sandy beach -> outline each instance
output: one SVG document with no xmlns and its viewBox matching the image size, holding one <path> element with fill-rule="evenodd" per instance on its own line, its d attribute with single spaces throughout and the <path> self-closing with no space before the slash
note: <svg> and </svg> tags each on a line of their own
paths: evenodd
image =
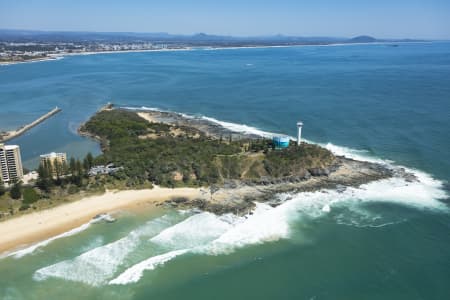
<svg viewBox="0 0 450 300">
<path fill-rule="evenodd" d="M 11 250 L 43 240 L 65 232 L 77 227 L 87 222 L 99 213 L 109 213 L 120 210 L 137 208 L 142 205 L 154 206 L 159 203 L 174 197 L 183 197 L 191 199 L 201 196 L 201 189 L 189 188 L 178 188 L 174 189 L 155 187 L 153 189 L 118 191 L 108 191 L 103 195 L 87 197 L 77 201 L 65 204 L 49 209 L 36 212 L 7 220 L 0 223 L 0 253 Z"/>
</svg>

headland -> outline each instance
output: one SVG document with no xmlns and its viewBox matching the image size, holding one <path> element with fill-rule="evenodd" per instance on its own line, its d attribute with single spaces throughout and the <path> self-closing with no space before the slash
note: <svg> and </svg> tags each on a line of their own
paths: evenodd
<svg viewBox="0 0 450 300">
<path fill-rule="evenodd" d="M 137 109 L 131 112 L 148 121 L 150 125 L 163 124 L 168 126 L 171 137 L 184 137 L 191 129 L 196 131 L 190 133 L 190 137 L 198 140 L 203 137 L 210 141 L 238 145 L 238 153 L 227 155 L 217 155 L 213 160 L 218 172 L 218 181 L 206 183 L 211 193 L 206 197 L 191 200 L 185 199 L 173 199 L 166 201 L 166 205 L 185 208 L 194 207 L 220 214 L 226 213 L 245 214 L 254 207 L 254 202 L 269 201 L 275 206 L 280 203 L 273 202 L 276 194 L 284 192 L 311 192 L 326 189 L 336 189 L 343 192 L 347 187 L 355 187 L 375 181 L 395 177 L 400 177 L 410 181 L 417 180 L 414 175 L 407 172 L 402 168 L 396 168 L 376 163 L 355 160 L 341 156 L 337 156 L 320 146 L 303 142 L 298 147 L 292 139 L 288 148 L 277 150 L 273 148 L 271 137 L 233 131 L 207 118 L 189 116 L 173 112 Z M 158 135 L 141 135 L 139 139 L 153 139 L 162 136 Z M 125 109 L 115 109 L 123 114 L 127 114 L 131 111 Z M 106 152 L 111 148 L 105 147 Z"/>
<path fill-rule="evenodd" d="M 53 179 L 53 185 L 41 187 L 49 182 L 40 181 L 34 188 L 41 198 L 38 202 L 53 201 L 61 204 L 0 222 L 1 251 L 9 250 L 21 245 L 34 242 L 60 234 L 87 222 L 99 213 L 106 213 L 142 205 L 166 208 L 198 209 L 219 214 L 231 213 L 241 215 L 249 214 L 257 202 L 266 202 L 273 206 L 280 204 L 274 195 L 285 192 L 308 192 L 326 189 L 344 190 L 349 187 L 356 187 L 370 182 L 397 176 L 412 181 L 417 180 L 413 175 L 400 168 L 395 169 L 381 164 L 359 161 L 335 155 L 328 150 L 316 145 L 303 142 L 299 144 L 292 140 L 286 148 L 275 149 L 271 138 L 233 131 L 205 118 L 188 116 L 172 112 L 123 109 L 107 104 L 78 129 L 80 134 L 98 140 L 104 153 L 94 159 L 95 164 L 113 164 L 121 169 L 115 173 L 91 176 L 78 170 L 65 177 Z M 31 204 L 34 210 L 47 207 Z M 81 200 L 73 197 L 73 193 L 83 195 Z M 92 197 L 92 192 L 102 193 Z"/>
</svg>

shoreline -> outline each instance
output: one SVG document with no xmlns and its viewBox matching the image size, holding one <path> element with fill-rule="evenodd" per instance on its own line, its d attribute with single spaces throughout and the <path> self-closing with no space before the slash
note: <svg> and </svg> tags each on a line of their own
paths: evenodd
<svg viewBox="0 0 450 300">
<path fill-rule="evenodd" d="M 181 198 L 192 200 L 200 197 L 205 193 L 203 189 L 199 188 L 179 188 L 175 189 L 155 187 L 152 189 L 116 191 L 108 191 L 101 195 L 91 196 L 70 203 L 62 204 L 52 208 L 31 213 L 15 217 L 4 221 L 0 221 L 0 254 L 6 254 L 14 250 L 36 243 L 63 233 L 89 222 L 94 217 L 99 214 L 106 213 L 113 213 L 118 211 L 147 206 L 152 209 L 156 209 L 158 205 L 175 198 Z"/>
<path fill-rule="evenodd" d="M 179 199 L 175 201 L 167 201 L 167 205 L 177 208 L 195 208 L 208 211 L 219 215 L 227 213 L 242 215 L 253 209 L 256 202 L 264 202 L 276 205 L 280 204 L 273 202 L 274 195 L 285 192 L 304 192 L 317 191 L 325 189 L 344 190 L 349 187 L 355 187 L 372 182 L 395 177 L 411 182 L 417 181 L 416 176 L 402 168 L 373 162 L 357 160 L 337 155 L 334 162 L 330 165 L 304 170 L 296 174 L 280 177 L 264 176 L 258 179 L 225 179 L 223 184 L 209 186 L 210 197 L 191 201 Z M 260 139 L 263 132 L 239 132 L 234 128 L 228 128 L 213 119 L 186 115 L 176 112 L 119 107 L 118 110 L 132 111 L 142 118 L 151 123 L 162 123 L 173 126 L 184 126 L 196 129 L 212 139 L 218 139 L 223 136 L 230 136 L 234 139 Z M 264 131 L 264 136 L 273 134 Z"/>
<path fill-rule="evenodd" d="M 214 185 L 202 188 L 161 188 L 156 186 L 152 189 L 138 190 L 109 191 L 99 196 L 91 196 L 52 208 L 35 212 L 0 222 L 0 253 L 22 246 L 44 240 L 68 231 L 88 222 L 95 216 L 102 213 L 110 213 L 118 210 L 145 205 L 156 207 L 162 205 L 173 208 L 195 208 L 217 214 L 233 213 L 239 215 L 247 213 L 253 209 L 256 202 L 265 202 L 275 206 L 279 203 L 272 203 L 273 195 L 284 192 L 295 192 L 316 191 L 329 188 L 340 190 L 391 177 L 398 177 L 411 181 L 417 180 L 415 176 L 404 170 L 400 169 L 395 170 L 377 163 L 358 161 L 338 156 L 336 161 L 331 165 L 325 168 L 318 168 L 283 178 L 264 178 L 252 180 L 227 180 L 220 186 Z M 258 135 L 250 133 L 239 133 L 206 119 L 185 117 L 181 114 L 172 112 L 137 110 L 136 114 L 150 122 L 159 122 L 171 125 L 180 125 L 194 128 L 215 139 L 223 135 L 233 134 L 233 138 L 258 138 Z M 78 131 L 80 135 L 101 140 L 87 132 L 82 132 L 79 127 Z M 109 104 L 99 111 L 115 109 Z"/>
<path fill-rule="evenodd" d="M 379 45 L 402 44 L 411 44 L 432 43 L 435 41 L 400 42 L 384 42 L 362 43 L 340 43 L 318 44 L 281 45 L 237 46 L 224 47 L 222 46 L 217 47 L 209 46 L 190 47 L 167 49 L 150 49 L 134 50 L 112 51 L 101 51 L 73 53 L 49 54 L 49 56 L 45 58 L 33 59 L 24 61 L 0 62 L 0 66 L 7 66 L 19 64 L 30 63 L 54 61 L 60 60 L 66 57 L 88 55 L 111 54 L 134 53 L 159 52 L 191 51 L 199 51 L 233 50 L 248 49 L 255 49 L 278 48 L 305 47 L 351 46 L 366 45 Z"/>
<path fill-rule="evenodd" d="M 45 58 L 32 59 L 24 61 L 0 62 L 0 66 L 7 66 L 11 65 L 29 63 L 40 62 L 53 61 L 60 60 L 66 57 L 87 55 L 108 54 L 133 53 L 156 52 L 161 52 L 168 51 L 166 52 L 179 51 L 189 51 L 194 49 L 187 47 L 185 48 L 163 49 L 153 49 L 133 50 L 111 51 L 95 51 L 74 53 L 70 53 L 50 54 Z"/>
<path fill-rule="evenodd" d="M 112 191 L 108 191 L 102 195 L 90 196 L 51 208 L 19 216 L 0 222 L 0 254 L 45 240 L 69 231 L 89 222 L 94 216 L 104 213 L 113 213 L 120 210 L 142 209 L 143 204 L 150 209 L 156 209 L 160 206 L 177 209 L 198 209 L 220 215 L 230 213 L 241 215 L 248 213 L 254 208 L 256 202 L 265 202 L 272 206 L 281 204 L 275 200 L 274 195 L 286 192 L 305 192 L 331 189 L 342 191 L 349 187 L 355 187 L 371 182 L 394 177 L 402 178 L 411 182 L 418 180 L 414 175 L 401 168 L 392 168 L 376 163 L 355 160 L 338 156 L 333 164 L 323 169 L 318 168 L 283 178 L 262 178 L 258 180 L 227 180 L 220 186 L 213 185 L 208 187 L 196 188 L 185 187 L 181 188 L 163 188 L 156 186 L 152 189 Z M 148 122 L 159 122 L 171 125 L 180 125 L 194 128 L 215 139 L 223 135 L 233 134 L 233 138 L 258 138 L 258 134 L 250 133 L 239 133 L 214 122 L 203 118 L 190 118 L 178 113 L 170 112 L 141 110 L 137 109 L 135 113 Z M 82 132 L 79 127 L 78 134 L 101 141 L 101 139 L 86 132 Z M 115 110 L 110 103 L 99 110 Z M 123 110 L 127 108 L 117 108 Z"/>
</svg>

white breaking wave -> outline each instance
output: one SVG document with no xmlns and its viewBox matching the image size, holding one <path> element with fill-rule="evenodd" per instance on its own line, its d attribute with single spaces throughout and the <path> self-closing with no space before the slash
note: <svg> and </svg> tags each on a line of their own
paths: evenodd
<svg viewBox="0 0 450 300">
<path fill-rule="evenodd" d="M 360 227 L 371 227 L 375 228 L 397 224 L 406 220 L 403 216 L 395 216 L 387 218 L 381 215 L 374 214 L 364 207 L 364 204 L 384 202 L 397 204 L 422 209 L 428 209 L 440 212 L 448 212 L 448 207 L 439 200 L 447 197 L 441 182 L 422 172 L 414 170 L 414 174 L 418 177 L 418 181 L 409 182 L 401 178 L 391 178 L 365 184 L 357 188 L 349 187 L 342 191 L 332 190 L 324 190 L 313 192 L 291 193 L 283 193 L 278 195 L 281 204 L 275 207 L 262 203 L 256 203 L 256 207 L 252 214 L 244 217 L 239 217 L 230 215 L 218 216 L 208 213 L 203 213 L 191 217 L 186 220 L 166 229 L 150 240 L 169 251 L 151 257 L 127 269 L 108 284 L 127 284 L 137 282 L 143 275 L 145 270 L 152 270 L 177 257 L 188 253 L 200 255 L 220 255 L 232 253 L 240 248 L 293 237 L 291 224 L 303 217 L 314 219 L 328 216 L 338 224 Z"/>
<path fill-rule="evenodd" d="M 331 143 L 325 143 L 327 144 L 319 143 L 315 143 L 330 151 L 334 154 L 340 156 L 345 156 L 345 157 L 360 161 L 366 161 L 374 163 L 386 164 L 391 165 L 393 161 L 381 159 L 370 155 L 369 151 L 365 150 L 354 149 L 342 146 L 338 146 Z M 308 141 L 306 142 L 313 143 L 315 142 Z"/>
<path fill-rule="evenodd" d="M 85 283 L 96 286 L 106 282 L 114 273 L 117 269 L 124 261 L 129 254 L 137 248 L 144 238 L 148 238 L 156 234 L 165 228 L 172 225 L 173 218 L 168 215 L 152 220 L 134 230 L 123 238 L 103 246 L 95 248 L 80 255 L 72 259 L 66 260 L 40 269 L 36 271 L 33 277 L 36 280 L 41 281 L 52 277 L 57 278 Z"/>
<path fill-rule="evenodd" d="M 220 216 L 205 212 L 193 215 L 178 223 L 155 228 L 145 227 L 145 231 L 152 231 L 152 233 L 132 232 L 126 237 L 113 243 L 91 250 L 71 260 L 65 261 L 36 271 L 35 279 L 40 280 L 50 277 L 58 277 L 97 285 L 105 283 L 122 285 L 138 282 L 146 271 L 151 271 L 180 256 L 190 253 L 194 255 L 219 255 L 228 254 L 240 248 L 294 237 L 292 224 L 302 218 L 312 219 L 329 218 L 338 224 L 362 227 L 381 227 L 405 221 L 403 216 L 395 216 L 387 219 L 385 216 L 374 214 L 365 208 L 366 204 L 383 202 L 424 209 L 448 212 L 448 206 L 439 200 L 448 196 L 444 190 L 442 182 L 423 172 L 405 168 L 407 172 L 413 173 L 419 180 L 411 182 L 399 177 L 390 178 L 362 185 L 357 188 L 349 187 L 344 190 L 325 190 L 313 192 L 293 193 L 283 193 L 278 195 L 281 204 L 275 207 L 262 203 L 256 203 L 256 207 L 252 214 L 242 217 L 230 215 Z M 337 155 L 342 155 L 356 160 L 376 162 L 392 167 L 396 167 L 393 162 L 373 157 L 366 150 L 356 150 L 327 143 L 321 145 Z M 127 268 L 118 275 L 115 274 L 120 266 L 125 265 L 125 258 L 138 247 L 143 236 L 153 245 L 157 246 L 158 251 L 142 261 Z M 245 125 L 226 122 L 203 116 L 201 118 L 220 125 L 235 132 L 240 132 L 269 138 L 276 134 Z M 142 107 L 135 109 L 159 110 L 152 108 Z M 199 118 L 191 116 L 186 117 Z"/>
<path fill-rule="evenodd" d="M 447 206 L 437 200 L 448 198 L 448 194 L 444 190 L 443 182 L 433 178 L 430 174 L 418 170 L 397 165 L 392 161 L 375 157 L 366 150 L 354 149 L 342 146 L 338 146 L 331 143 L 316 143 L 305 139 L 306 142 L 319 145 L 331 151 L 333 154 L 361 161 L 365 161 L 382 164 L 393 169 L 403 168 L 408 172 L 415 175 L 419 182 L 409 183 L 399 178 L 394 178 L 387 182 L 382 180 L 383 187 L 379 190 L 375 199 L 384 198 L 388 198 L 390 202 L 401 203 L 405 205 L 411 205 L 417 207 L 424 207 L 428 204 L 435 208 L 438 202 L 440 208 Z M 271 138 L 279 134 L 265 131 L 254 127 L 243 124 L 221 121 L 211 117 L 201 116 L 200 118 L 219 125 L 234 132 L 239 133 L 252 134 L 267 138 Z M 403 193 L 401 186 L 408 186 L 408 191 L 413 191 L 409 193 Z M 182 114 L 183 116 L 191 118 L 199 118 L 193 116 Z M 149 110 L 160 110 L 155 108 L 142 107 Z M 293 140 L 296 140 L 295 137 L 289 137 Z M 409 195 L 414 195 L 417 197 L 409 197 Z M 324 208 L 328 211 L 328 206 Z"/>
<path fill-rule="evenodd" d="M 165 253 L 151 257 L 127 269 L 117 277 L 109 282 L 109 284 L 127 284 L 136 282 L 142 277 L 145 270 L 152 270 L 161 265 L 179 256 L 187 253 L 213 255 L 227 254 L 232 252 L 236 249 L 249 245 L 259 244 L 270 241 L 275 241 L 283 238 L 287 238 L 289 234 L 289 228 L 290 216 L 292 212 L 289 201 L 275 208 L 265 204 L 257 203 L 253 214 L 242 217 L 238 217 L 230 215 L 219 216 L 209 213 L 203 213 L 191 217 L 163 231 L 158 235 L 150 240 L 162 247 L 171 250 Z"/>
<path fill-rule="evenodd" d="M 391 183 L 397 182 L 393 186 L 394 188 L 400 184 L 413 186 L 419 198 L 426 199 L 430 199 L 428 196 L 432 194 L 434 200 L 443 199 L 448 197 L 443 188 L 443 182 L 435 179 L 430 174 L 414 169 L 396 165 L 394 161 L 375 157 L 366 150 L 354 149 L 342 146 L 338 146 L 331 143 L 317 143 L 304 139 L 306 142 L 319 145 L 327 149 L 336 155 L 345 157 L 360 161 L 364 161 L 382 164 L 392 168 L 403 168 L 408 172 L 414 174 L 420 183 L 407 183 L 403 180 L 398 181 L 394 179 Z M 246 125 L 220 121 L 216 119 L 208 117 L 201 117 L 204 119 L 222 126 L 223 127 L 235 132 L 258 135 L 262 137 L 270 138 L 279 134 L 265 131 Z M 382 194 L 398 197 L 405 199 L 405 195 L 400 192 L 395 195 L 391 193 L 385 193 L 390 187 L 388 183 L 383 191 L 381 188 Z M 417 201 L 412 200 L 413 205 L 417 206 Z M 293 140 L 297 139 L 293 137 L 289 137 Z M 413 189 L 411 186 L 409 190 Z"/>
<path fill-rule="evenodd" d="M 231 228 L 209 244 L 195 249 L 195 252 L 204 253 L 211 255 L 217 255 L 231 253 L 236 249 L 249 245 L 253 245 L 271 241 L 275 241 L 289 237 L 289 225 L 294 215 L 290 207 L 291 203 L 286 202 L 281 205 L 274 208 L 266 204 L 260 203 L 256 203 L 256 207 L 252 215 L 249 215 L 234 224 Z"/>
<path fill-rule="evenodd" d="M 442 189 L 443 183 L 440 181 L 432 178 L 432 176 L 424 172 L 402 166 L 395 165 L 395 161 L 375 157 L 366 150 L 354 149 L 348 147 L 340 146 L 330 143 L 316 143 L 306 139 L 302 139 L 306 142 L 319 145 L 327 149 L 337 156 L 344 156 L 355 160 L 364 161 L 382 164 L 391 167 L 403 168 L 408 172 L 413 174 L 422 182 L 426 185 L 438 186 Z M 274 136 L 279 135 L 279 133 L 265 131 L 258 128 L 242 124 L 235 123 L 217 120 L 217 119 L 205 116 L 198 117 L 186 114 L 180 114 L 183 116 L 190 118 L 200 118 L 219 125 L 227 129 L 237 133 L 252 134 L 267 138 L 271 138 Z M 142 106 L 141 108 L 133 107 L 126 107 L 127 109 L 138 110 L 165 111 L 160 109 Z M 293 141 L 297 139 L 294 137 L 290 136 Z"/>
<path fill-rule="evenodd" d="M 186 220 L 164 230 L 150 240 L 169 252 L 153 256 L 137 264 L 130 267 L 114 279 L 108 284 L 127 284 L 137 282 L 143 275 L 145 270 L 152 270 L 181 255 L 188 253 L 203 255 L 218 255 L 229 254 L 242 247 L 290 238 L 292 223 L 303 217 L 315 219 L 326 216 L 334 219 L 336 223 L 360 227 L 381 227 L 399 223 L 405 220 L 401 215 L 392 220 L 386 220 L 381 216 L 372 214 L 368 211 L 357 207 L 361 204 L 376 202 L 387 202 L 440 211 L 448 211 L 446 205 L 438 200 L 445 196 L 438 183 L 430 178 L 421 178 L 426 182 L 407 182 L 400 178 L 391 178 L 363 185 L 358 188 L 349 187 L 343 191 L 327 190 L 312 192 L 278 194 L 281 204 L 275 208 L 263 203 L 256 203 L 256 207 L 252 214 L 244 217 L 229 216 L 218 216 L 208 213 L 203 213 L 192 216 Z M 331 215 L 335 208 L 350 208 L 352 215 L 344 212 L 335 216 Z"/>
<path fill-rule="evenodd" d="M 109 284 L 126 284 L 138 281 L 142 277 L 144 270 L 152 270 L 170 260 L 185 253 L 189 252 L 216 239 L 233 226 L 231 222 L 241 218 L 228 216 L 217 216 L 208 212 L 203 212 L 192 216 L 183 221 L 163 230 L 157 235 L 149 240 L 163 249 L 168 249 L 168 252 L 151 257 L 129 268 L 117 277 L 109 282 Z"/>
<path fill-rule="evenodd" d="M 33 277 L 36 281 L 44 280 L 50 277 L 62 278 L 62 279 L 86 283 L 94 286 L 102 283 L 111 276 L 129 253 L 137 247 L 137 241 L 135 236 L 128 236 L 126 237 L 101 247 L 95 248 L 76 257 L 76 258 L 60 262 L 40 269 L 36 271 Z"/>
<path fill-rule="evenodd" d="M 156 108 L 149 107 L 143 106 L 139 107 L 120 107 L 127 110 L 133 110 L 138 111 L 142 110 L 153 111 L 163 111 L 163 110 Z"/>
<path fill-rule="evenodd" d="M 428 209 L 438 211 L 448 211 L 448 207 L 444 203 L 438 200 L 446 197 L 445 193 L 435 181 L 432 181 L 427 184 L 422 182 L 408 182 L 400 178 L 390 178 L 362 185 L 358 188 L 354 187 L 348 187 L 345 191 L 341 192 L 334 190 L 327 190 L 308 193 L 290 194 L 283 195 L 293 201 L 297 199 L 303 202 L 302 209 L 308 211 L 311 215 L 315 217 L 314 212 L 320 210 L 322 212 L 331 212 L 334 206 L 338 206 L 343 204 L 347 207 L 350 205 L 357 205 L 363 203 L 383 202 L 400 204 L 406 206 L 411 206 L 422 209 Z M 326 205 L 329 209 L 322 210 Z M 305 206 L 305 202 L 310 204 Z"/>
<path fill-rule="evenodd" d="M 176 250 L 166 253 L 152 257 L 137 264 L 131 267 L 121 274 L 116 278 L 110 281 L 109 284 L 113 284 L 117 285 L 122 284 L 127 284 L 137 282 L 142 277 L 145 270 L 154 270 L 158 266 L 162 265 L 166 262 L 171 260 L 176 257 L 183 254 L 187 253 L 189 251 L 186 249 L 182 249 L 180 250 Z"/>
<path fill-rule="evenodd" d="M 201 119 L 214 123 L 234 132 L 239 133 L 251 134 L 263 137 L 270 138 L 277 134 L 275 133 L 264 131 L 254 127 L 243 124 L 239 124 L 230 122 L 221 121 L 211 117 L 203 116 L 196 116 L 188 114 L 182 113 L 177 113 L 186 118 Z M 170 111 L 157 108 L 143 106 L 139 107 L 131 107 L 127 106 L 122 108 L 129 110 L 139 111 L 144 110 L 151 111 L 172 112 Z"/>
<path fill-rule="evenodd" d="M 163 247 L 170 249 L 191 248 L 208 242 L 216 238 L 229 229 L 231 225 L 215 215 L 208 212 L 204 212 L 193 216 L 192 216 L 181 222 L 160 232 L 157 236 L 153 237 L 150 241 Z"/>
<path fill-rule="evenodd" d="M 218 120 L 214 118 L 203 116 L 201 118 L 208 121 L 219 125 L 229 130 L 234 132 L 247 134 L 251 134 L 263 137 L 270 138 L 277 134 L 261 130 L 257 128 L 243 124 L 239 124 L 230 122 L 226 122 Z"/>
</svg>

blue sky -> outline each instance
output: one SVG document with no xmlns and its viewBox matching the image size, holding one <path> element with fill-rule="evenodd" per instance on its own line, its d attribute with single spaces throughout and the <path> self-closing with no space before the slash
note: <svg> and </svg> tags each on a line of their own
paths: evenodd
<svg viewBox="0 0 450 300">
<path fill-rule="evenodd" d="M 307 1 L 301 0 L 187 0 L 122 0 L 0 0 L 0 28 L 46 30 L 163 32 L 187 34 L 202 32 L 213 34 L 235 35 L 240 36 L 279 34 L 306 36 L 325 36 L 350 37 L 363 34 L 367 34 L 382 38 L 415 38 L 450 39 L 450 0 L 311 0 Z"/>
</svg>

